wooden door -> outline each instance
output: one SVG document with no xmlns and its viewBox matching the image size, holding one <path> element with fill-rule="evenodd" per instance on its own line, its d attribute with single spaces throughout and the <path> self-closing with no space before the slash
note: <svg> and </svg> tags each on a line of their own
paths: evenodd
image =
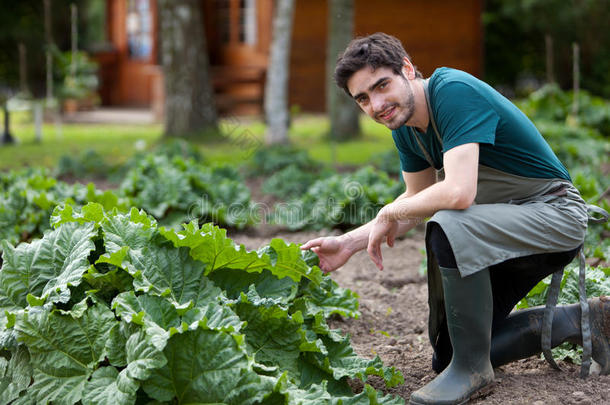
<svg viewBox="0 0 610 405">
<path fill-rule="evenodd" d="M 267 68 L 271 34 L 273 0 L 204 0 L 204 14 L 212 76 L 219 111 L 224 114 L 229 113 L 261 113 L 264 93 L 264 80 Z"/>
</svg>

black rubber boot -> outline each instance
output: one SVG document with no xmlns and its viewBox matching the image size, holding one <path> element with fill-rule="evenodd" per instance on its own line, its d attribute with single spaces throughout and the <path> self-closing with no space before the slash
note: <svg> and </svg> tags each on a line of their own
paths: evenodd
<svg viewBox="0 0 610 405">
<path fill-rule="evenodd" d="M 541 352 L 541 330 L 545 307 L 536 307 L 514 312 L 497 328 L 493 332 L 491 350 L 491 361 L 493 366 L 497 367 L 519 359 L 523 359 Z M 589 300 L 591 330 L 592 340 L 592 357 L 601 367 L 600 375 L 610 374 L 610 297 L 603 296 Z M 582 339 L 580 326 L 581 316 L 581 309 L 579 303 L 556 307 L 553 318 L 551 348 L 566 342 L 582 345 Z"/>
<path fill-rule="evenodd" d="M 467 277 L 461 278 L 458 270 L 440 267 L 444 295 L 448 329 L 453 349 L 452 359 L 448 367 L 432 381 L 422 388 L 412 393 L 409 404 L 419 405 L 438 404 L 465 404 L 475 392 L 491 383 L 495 377 L 490 360 L 491 328 L 493 313 L 493 305 L 489 270 L 485 269 Z"/>
</svg>

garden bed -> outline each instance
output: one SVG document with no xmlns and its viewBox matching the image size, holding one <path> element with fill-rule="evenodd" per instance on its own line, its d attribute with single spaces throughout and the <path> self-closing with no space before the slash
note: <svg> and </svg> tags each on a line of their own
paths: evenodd
<svg viewBox="0 0 610 405">
<path fill-rule="evenodd" d="M 383 248 L 384 271 L 379 272 L 364 251 L 357 254 L 342 268 L 331 275 L 341 287 L 349 288 L 359 294 L 361 318 L 347 320 L 337 319 L 331 326 L 352 334 L 352 344 L 358 355 L 370 358 L 377 354 L 382 358 L 386 366 L 393 366 L 401 371 L 405 379 L 405 384 L 389 390 L 385 389 L 383 383 L 372 378 L 369 382 L 378 389 L 398 395 L 408 401 L 410 393 L 433 379 L 435 375 L 431 368 L 432 350 L 428 341 L 427 328 L 428 311 L 426 278 L 418 272 L 423 256 L 420 251 L 424 247 L 423 230 L 419 229 L 413 236 L 397 241 L 394 248 Z M 610 376 L 590 376 L 586 381 L 579 378 L 580 366 L 563 361 L 558 362 L 563 371 L 554 371 L 538 355 L 495 369 L 496 379 L 492 390 L 483 396 L 475 397 L 471 404 L 603 404 L 610 403 Z M 264 225 L 256 228 L 258 232 L 236 233 L 229 235 L 237 243 L 242 243 L 250 250 L 269 243 L 271 237 L 279 237 L 288 242 L 303 243 L 312 238 L 329 234 L 324 232 L 306 232 L 269 234 Z M 355 380 L 351 386 L 357 389 L 363 385 Z"/>
</svg>

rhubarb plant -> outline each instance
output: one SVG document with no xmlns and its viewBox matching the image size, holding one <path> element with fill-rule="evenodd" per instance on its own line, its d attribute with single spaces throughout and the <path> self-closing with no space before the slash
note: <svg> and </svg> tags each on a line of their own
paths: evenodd
<svg viewBox="0 0 610 405">
<path fill-rule="evenodd" d="M 330 316 L 358 317 L 357 295 L 340 287 L 317 267 L 317 257 L 279 239 L 253 252 L 227 238 L 226 231 L 211 224 L 186 223 L 181 230 L 161 228 L 153 217 L 134 208 L 130 212 L 106 211 L 101 204 L 90 203 L 80 209 L 67 205 L 55 208 L 51 221 L 53 228 L 40 239 L 14 246 L 6 240 L 2 244 L 4 262 L 0 271 L 0 404 L 54 403 L 59 404 L 212 403 L 241 404 L 402 404 L 402 399 L 380 394 L 369 386 L 355 395 L 348 385 L 349 377 L 366 381 L 371 374 L 381 377 L 389 387 L 403 383 L 402 375 L 393 368 L 385 367 L 379 358 L 366 359 L 356 356 L 348 337 L 326 323 Z"/>
</svg>

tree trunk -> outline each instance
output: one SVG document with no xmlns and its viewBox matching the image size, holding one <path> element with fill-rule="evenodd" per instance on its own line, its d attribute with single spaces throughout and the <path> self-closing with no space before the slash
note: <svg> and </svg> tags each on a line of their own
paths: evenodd
<svg viewBox="0 0 610 405">
<path fill-rule="evenodd" d="M 288 108 L 288 84 L 290 64 L 290 50 L 295 0 L 277 0 L 273 25 L 273 36 L 270 53 L 270 61 L 266 79 L 264 108 L 267 125 L 266 138 L 266 144 L 280 144 L 289 142 L 287 134 L 290 119 Z"/>
<path fill-rule="evenodd" d="M 165 137 L 197 135 L 207 137 L 217 135 L 217 113 L 209 73 L 209 63 L 200 0 L 158 0 L 161 56 L 164 74 L 165 90 Z"/>
<path fill-rule="evenodd" d="M 329 32 L 328 36 L 326 66 L 327 64 L 327 84 L 326 99 L 330 122 L 330 138 L 337 140 L 344 140 L 356 138 L 360 134 L 359 117 L 359 109 L 353 100 L 340 88 L 336 84 L 333 77 L 337 57 L 345 48 L 353 37 L 354 25 L 354 0 L 329 0 L 328 19 L 328 26 Z"/>
</svg>

